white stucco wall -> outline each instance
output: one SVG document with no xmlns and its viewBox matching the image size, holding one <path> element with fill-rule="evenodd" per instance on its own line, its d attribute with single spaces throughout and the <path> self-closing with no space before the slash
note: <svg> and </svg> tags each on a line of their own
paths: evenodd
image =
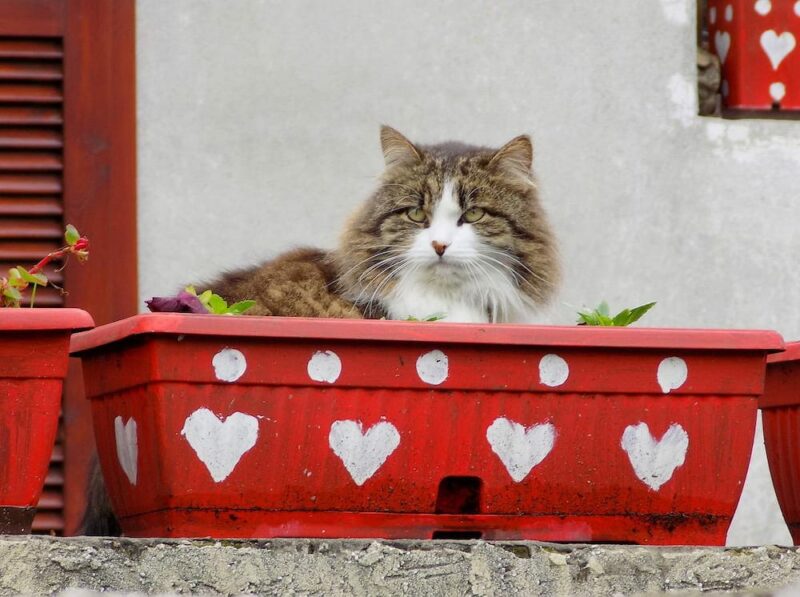
<svg viewBox="0 0 800 597">
<path fill-rule="evenodd" d="M 800 122 L 755 120 L 731 121 L 696 117 L 694 1 L 690 0 L 609 1 L 557 0 L 486 2 L 474 0 L 350 0 L 346 2 L 242 0 L 137 0 L 140 263 L 140 297 L 163 294 L 224 269 L 256 262 L 297 244 L 332 246 L 347 213 L 368 194 L 382 165 L 377 125 L 387 122 L 422 143 L 451 139 L 497 145 L 524 131 L 533 134 L 542 197 L 560 238 L 566 276 L 560 299 L 547 321 L 569 323 L 575 307 L 605 300 L 620 308 L 656 299 L 659 304 L 647 317 L 647 325 L 775 328 L 789 338 L 800 338 L 800 243 L 796 232 L 800 218 Z M 759 438 L 743 501 L 730 536 L 730 543 L 790 542 L 774 499 Z"/>
</svg>

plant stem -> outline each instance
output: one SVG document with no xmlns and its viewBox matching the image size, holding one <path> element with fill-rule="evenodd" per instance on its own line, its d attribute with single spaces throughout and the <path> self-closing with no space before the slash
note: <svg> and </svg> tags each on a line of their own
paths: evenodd
<svg viewBox="0 0 800 597">
<path fill-rule="evenodd" d="M 86 250 L 90 244 L 86 237 L 81 237 L 76 243 L 75 245 L 63 247 L 57 251 L 51 252 L 29 270 L 29 273 L 35 274 L 41 271 L 43 267 L 53 260 L 64 256 L 65 254 L 80 250 Z"/>
<path fill-rule="evenodd" d="M 33 288 L 32 290 L 30 304 L 30 308 L 33 308 L 34 306 L 35 299 L 38 286 L 37 284 L 33 284 Z"/>
</svg>

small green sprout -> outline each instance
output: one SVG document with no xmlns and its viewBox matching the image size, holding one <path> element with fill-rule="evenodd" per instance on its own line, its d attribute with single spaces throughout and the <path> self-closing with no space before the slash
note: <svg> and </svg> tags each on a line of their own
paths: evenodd
<svg viewBox="0 0 800 597">
<path fill-rule="evenodd" d="M 604 300 L 595 310 L 585 309 L 578 312 L 578 321 L 579 325 L 601 326 L 627 326 L 637 321 L 655 305 L 655 302 L 648 303 L 631 309 L 624 309 L 612 317 L 609 311 L 609 306 Z"/>
</svg>

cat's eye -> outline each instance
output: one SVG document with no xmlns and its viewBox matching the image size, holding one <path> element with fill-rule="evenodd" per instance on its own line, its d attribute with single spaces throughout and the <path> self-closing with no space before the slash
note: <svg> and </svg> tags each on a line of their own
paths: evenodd
<svg viewBox="0 0 800 597">
<path fill-rule="evenodd" d="M 406 214 L 410 220 L 416 223 L 421 223 L 426 222 L 427 216 L 424 210 L 418 207 L 407 209 Z"/>
<path fill-rule="evenodd" d="M 463 214 L 463 220 L 468 223 L 474 223 L 478 221 L 485 215 L 485 211 L 478 207 L 473 207 L 466 210 Z"/>
</svg>

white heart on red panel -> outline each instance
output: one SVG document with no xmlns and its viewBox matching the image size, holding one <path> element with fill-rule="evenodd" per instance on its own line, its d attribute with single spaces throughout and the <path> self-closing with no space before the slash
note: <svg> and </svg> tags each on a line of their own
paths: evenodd
<svg viewBox="0 0 800 597">
<path fill-rule="evenodd" d="M 657 491 L 672 478 L 675 470 L 684 464 L 689 442 L 689 436 L 680 424 L 673 423 L 660 440 L 656 441 L 651 434 L 647 424 L 642 422 L 635 425 L 629 425 L 624 431 L 621 441 L 621 447 L 627 454 L 636 476 L 645 484 L 653 490 Z"/>
<path fill-rule="evenodd" d="M 714 42 L 717 54 L 720 59 L 721 63 L 725 63 L 731 44 L 731 38 L 729 33 L 722 31 L 716 31 L 714 38 Z"/>
<path fill-rule="evenodd" d="M 777 70 L 782 62 L 796 47 L 796 40 L 794 36 L 791 32 L 783 32 L 779 36 L 775 30 L 767 30 L 760 36 L 760 43 L 762 48 L 768 56 L 774 70 Z"/>
<path fill-rule="evenodd" d="M 137 423 L 135 419 L 131 417 L 124 425 L 122 417 L 117 416 L 114 421 L 116 450 L 119 463 L 126 476 L 132 485 L 136 485 L 138 472 L 138 448 Z"/>
<path fill-rule="evenodd" d="M 361 486 L 377 472 L 391 454 L 396 450 L 400 443 L 400 435 L 396 427 L 388 421 L 382 421 L 372 426 L 364 434 L 362 422 L 352 420 L 339 420 L 332 423 L 329 435 L 329 445 L 333 451 L 340 459 L 356 485 Z"/>
<path fill-rule="evenodd" d="M 238 412 L 234 413 L 222 421 L 210 410 L 202 408 L 193 412 L 186 420 L 181 433 L 204 464 L 215 482 L 219 483 L 225 480 L 238 464 L 243 455 L 254 446 L 258 437 L 258 421 L 255 417 Z"/>
<path fill-rule="evenodd" d="M 492 450 L 499 458 L 514 481 L 519 483 L 529 474 L 532 469 L 546 458 L 553 448 L 556 437 L 555 427 L 550 423 L 535 424 L 527 428 L 520 424 L 504 417 L 499 417 L 487 429 L 486 436 Z"/>
</svg>

